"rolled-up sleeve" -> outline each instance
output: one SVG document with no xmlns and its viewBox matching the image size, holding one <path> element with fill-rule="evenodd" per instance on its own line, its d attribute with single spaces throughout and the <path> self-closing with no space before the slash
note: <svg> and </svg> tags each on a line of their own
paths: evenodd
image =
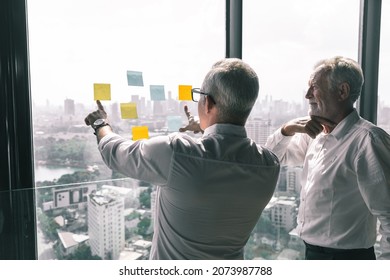
<svg viewBox="0 0 390 280">
<path fill-rule="evenodd" d="M 172 148 L 170 144 L 170 136 L 159 136 L 148 139 L 134 141 L 126 139 L 114 133 L 110 133 L 101 139 L 98 146 L 100 153 L 105 164 L 111 169 L 121 173 L 126 176 L 136 179 L 150 182 L 151 184 L 162 185 L 166 184 L 172 156 Z"/>
</svg>

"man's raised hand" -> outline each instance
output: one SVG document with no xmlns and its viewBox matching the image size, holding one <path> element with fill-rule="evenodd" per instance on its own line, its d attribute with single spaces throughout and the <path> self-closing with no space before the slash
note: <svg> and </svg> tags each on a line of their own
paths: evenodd
<svg viewBox="0 0 390 280">
<path fill-rule="evenodd" d="M 188 106 L 186 105 L 185 104 L 184 109 L 185 113 L 188 119 L 188 125 L 185 126 L 179 129 L 180 132 L 191 131 L 195 133 L 199 133 L 199 132 L 203 133 L 203 131 L 200 127 L 199 123 L 194 117 L 189 110 Z"/>
<path fill-rule="evenodd" d="M 98 108 L 99 109 L 89 114 L 88 115 L 84 120 L 86 125 L 88 126 L 92 124 L 98 119 L 107 119 L 107 114 L 104 109 L 103 105 L 101 104 L 100 100 L 98 100 L 96 101 Z"/>
</svg>

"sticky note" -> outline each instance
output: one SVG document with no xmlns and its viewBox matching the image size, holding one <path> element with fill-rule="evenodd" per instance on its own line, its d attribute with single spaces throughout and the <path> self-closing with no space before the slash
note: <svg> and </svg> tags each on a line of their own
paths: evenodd
<svg viewBox="0 0 390 280">
<path fill-rule="evenodd" d="M 137 111 L 136 103 L 132 102 L 128 103 L 120 103 L 121 115 L 122 119 L 136 119 L 138 118 Z"/>
<path fill-rule="evenodd" d="M 151 100 L 156 101 L 160 101 L 165 100 L 165 95 L 164 86 L 162 85 L 150 85 L 150 92 Z"/>
<path fill-rule="evenodd" d="M 168 116 L 167 119 L 168 127 L 168 131 L 172 132 L 180 130 L 178 129 L 183 126 L 182 123 L 182 117 L 180 116 Z"/>
<path fill-rule="evenodd" d="M 191 95 L 192 86 L 190 85 L 179 85 L 179 100 L 192 100 L 192 93 Z"/>
<path fill-rule="evenodd" d="M 132 128 L 132 132 L 133 140 L 146 139 L 150 138 L 149 137 L 148 128 L 147 126 L 133 126 Z"/>
<path fill-rule="evenodd" d="M 111 89 L 110 84 L 94 83 L 94 100 L 111 100 Z"/>
<path fill-rule="evenodd" d="M 127 71 L 127 77 L 128 85 L 131 86 L 139 86 L 143 87 L 144 86 L 142 72 L 136 71 Z"/>
</svg>

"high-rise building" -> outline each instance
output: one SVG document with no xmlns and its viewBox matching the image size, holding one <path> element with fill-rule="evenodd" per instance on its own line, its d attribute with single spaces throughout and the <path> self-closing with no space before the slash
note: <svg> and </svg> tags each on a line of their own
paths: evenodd
<svg viewBox="0 0 390 280">
<path fill-rule="evenodd" d="M 153 101 L 153 115 L 156 116 L 165 116 L 167 109 L 166 111 L 167 104 L 165 103 L 168 103 L 164 100 L 165 101 Z"/>
<path fill-rule="evenodd" d="M 270 134 L 271 122 L 272 121 L 268 119 L 266 120 L 259 118 L 254 118 L 248 120 L 245 126 L 247 132 L 247 136 L 253 140 L 259 145 L 263 145 L 267 142 L 267 138 Z"/>
<path fill-rule="evenodd" d="M 284 193 L 287 192 L 287 176 L 288 166 L 286 165 L 282 165 L 280 169 L 280 171 L 277 183 L 276 190 L 278 192 Z"/>
<path fill-rule="evenodd" d="M 170 91 L 168 91 L 168 97 L 167 104 L 168 102 L 167 109 L 168 113 L 174 115 L 180 115 L 182 112 L 183 114 L 183 108 L 181 108 L 179 102 L 176 100 L 172 98 L 172 92 Z"/>
<path fill-rule="evenodd" d="M 64 114 L 67 115 L 75 115 L 75 105 L 74 100 L 70 99 L 65 99 L 64 102 Z"/>
<path fill-rule="evenodd" d="M 294 166 L 282 165 L 281 167 L 276 189 L 277 192 L 282 194 L 283 195 L 291 195 L 296 196 L 300 193 L 301 185 L 300 180 L 302 171 L 302 167 L 300 166 Z"/>
<path fill-rule="evenodd" d="M 299 194 L 301 189 L 301 185 L 300 180 L 302 172 L 302 167 L 300 166 L 289 166 L 287 170 L 286 179 L 286 188 L 288 193 L 291 194 Z"/>
<path fill-rule="evenodd" d="M 115 102 L 110 105 L 111 113 L 109 117 L 111 122 L 116 123 L 120 122 L 121 118 L 120 112 L 119 105 L 117 102 Z"/>
<path fill-rule="evenodd" d="M 140 97 L 139 101 L 137 105 L 137 107 L 141 115 L 145 116 L 149 114 L 148 113 L 146 105 L 146 98 L 144 97 Z"/>
<path fill-rule="evenodd" d="M 125 235 L 124 212 L 124 197 L 119 193 L 110 189 L 103 189 L 89 195 L 88 206 L 88 234 L 89 232 L 91 250 L 93 255 L 97 255 L 103 259 L 111 259 L 115 260 L 119 258 L 121 252 L 125 246 Z"/>
</svg>

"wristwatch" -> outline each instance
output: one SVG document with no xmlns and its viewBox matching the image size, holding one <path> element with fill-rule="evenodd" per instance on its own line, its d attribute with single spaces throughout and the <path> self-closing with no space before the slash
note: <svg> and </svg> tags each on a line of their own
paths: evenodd
<svg viewBox="0 0 390 280">
<path fill-rule="evenodd" d="M 97 121 L 96 119 L 92 125 L 91 125 L 94 130 L 95 130 L 95 135 L 97 131 L 97 130 L 101 128 L 102 127 L 109 125 L 106 121 L 105 119 L 97 119 Z"/>
</svg>

